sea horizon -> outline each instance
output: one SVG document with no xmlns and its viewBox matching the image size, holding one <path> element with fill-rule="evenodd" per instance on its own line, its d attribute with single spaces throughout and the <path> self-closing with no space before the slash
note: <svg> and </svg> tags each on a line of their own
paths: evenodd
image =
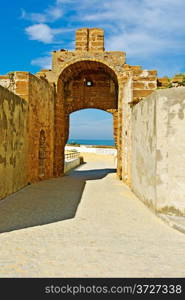
<svg viewBox="0 0 185 300">
<path fill-rule="evenodd" d="M 93 145 L 110 146 L 115 146 L 115 143 L 113 139 L 69 139 L 67 142 L 67 144 L 74 143 L 82 145 Z"/>
</svg>

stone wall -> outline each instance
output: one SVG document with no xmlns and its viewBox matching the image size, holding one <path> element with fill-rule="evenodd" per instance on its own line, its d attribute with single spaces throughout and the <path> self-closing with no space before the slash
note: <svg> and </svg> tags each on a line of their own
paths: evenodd
<svg viewBox="0 0 185 300">
<path fill-rule="evenodd" d="M 7 75 L 0 76 L 0 85 L 5 87 L 6 88 L 10 91 L 14 93 L 27 101 L 28 101 L 28 90 L 29 72 L 21 72 L 17 71 L 15 72 L 11 72 Z"/>
<path fill-rule="evenodd" d="M 134 191 L 139 197 L 143 201 L 148 205 L 155 209 L 156 203 L 156 146 L 156 101 L 153 95 L 150 96 L 133 107 L 132 114 L 132 142 L 131 165 L 131 186 Z"/>
<path fill-rule="evenodd" d="M 94 52 L 100 51 L 104 51 L 104 32 L 102 29 L 98 28 L 90 28 L 92 29 L 86 28 L 82 28 L 76 31 L 76 50 L 79 51 L 96 51 Z"/>
<path fill-rule="evenodd" d="M 185 86 L 185 74 L 176 74 L 174 77 L 170 78 L 166 76 L 161 78 L 158 78 L 157 83 L 158 88 L 162 89 L 166 88 L 170 88 L 175 87 Z"/>
<path fill-rule="evenodd" d="M 122 108 L 121 111 L 122 111 L 120 123 L 121 128 L 120 140 L 121 138 L 121 151 L 120 160 L 119 164 L 121 164 L 120 176 L 123 181 L 127 184 L 130 185 L 131 177 L 131 169 L 130 171 L 131 163 L 131 153 L 132 149 L 131 136 L 131 104 L 133 100 L 133 78 L 129 77 L 127 81 L 125 82 L 124 86 L 123 95 L 123 99 L 121 104 Z"/>
<path fill-rule="evenodd" d="M 185 155 L 184 151 L 185 147 L 184 131 L 185 125 L 185 88 L 177 88 L 158 90 L 141 102 L 133 107 L 132 118 L 132 188 L 137 195 L 149 206 L 159 212 L 172 213 L 185 215 Z"/>
<path fill-rule="evenodd" d="M 55 90 L 53 84 L 49 84 L 48 81 L 43 78 L 39 78 L 33 75 L 28 72 L 13 72 L 9 75 L 12 75 L 0 76 L 0 85 L 4 85 L 8 89 L 25 100 L 28 104 L 28 116 L 27 114 L 28 129 L 28 182 L 34 182 L 43 179 L 49 178 L 53 176 L 53 172 L 54 132 L 54 112 Z"/>
<path fill-rule="evenodd" d="M 23 187 L 27 184 L 28 168 L 27 160 L 28 144 L 28 137 L 27 120 L 28 106 L 25 100 L 22 99 L 8 90 L 0 86 L 0 199 L 1 199 L 14 192 L 15 192 Z"/>
<path fill-rule="evenodd" d="M 74 159 L 73 159 L 70 161 L 65 161 L 64 168 L 64 173 L 66 173 L 75 168 L 79 166 L 80 166 L 80 159 L 79 157 Z"/>
<path fill-rule="evenodd" d="M 11 90 L 11 84 L 9 75 L 8 74 L 6 75 L 0 75 L 0 85 L 10 90 Z"/>
<path fill-rule="evenodd" d="M 48 178 L 53 177 L 53 166 L 54 144 L 54 88 L 48 84 L 46 80 L 38 78 L 30 74 L 29 77 L 29 92 L 28 96 L 29 106 L 29 116 L 28 120 L 29 128 L 29 180 L 32 182 L 39 180 Z"/>
</svg>

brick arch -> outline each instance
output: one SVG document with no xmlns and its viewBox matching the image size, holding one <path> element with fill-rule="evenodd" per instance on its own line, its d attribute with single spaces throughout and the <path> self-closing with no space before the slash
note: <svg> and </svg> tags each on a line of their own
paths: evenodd
<svg viewBox="0 0 185 300">
<path fill-rule="evenodd" d="M 81 55 L 79 52 L 78 57 L 65 61 L 67 62 L 62 62 L 62 67 L 61 65 L 60 70 L 58 76 L 58 80 L 60 79 L 62 75 L 67 69 L 69 66 L 69 68 L 73 66 L 77 63 L 81 63 L 91 61 L 91 62 L 95 62 L 101 64 L 109 69 L 112 74 L 114 73 L 114 77 L 115 77 L 119 85 L 122 79 L 121 78 L 120 70 L 117 70 L 117 69 L 114 62 L 111 63 L 105 59 L 97 58 L 94 57 L 94 55 L 89 55 L 87 56 Z"/>
<path fill-rule="evenodd" d="M 78 109 L 72 111 L 70 114 L 75 113 L 75 112 L 87 109 L 97 109 L 108 113 L 112 115 L 114 115 L 114 110 L 108 110 L 97 107 L 96 108 L 92 107 L 88 107 L 84 108 Z"/>
<path fill-rule="evenodd" d="M 69 135 L 69 116 L 72 112 L 87 108 L 93 108 L 100 109 L 113 114 L 114 124 L 114 131 L 115 139 L 116 141 L 117 129 L 117 122 L 118 100 L 119 88 L 118 77 L 115 71 L 112 69 L 105 63 L 95 59 L 85 59 L 79 60 L 66 64 L 58 78 L 57 87 L 57 97 L 55 105 L 55 137 L 54 170 L 54 175 L 58 176 L 62 175 L 64 166 L 64 148 Z M 87 81 L 91 80 L 93 84 L 91 87 L 87 86 Z"/>
</svg>

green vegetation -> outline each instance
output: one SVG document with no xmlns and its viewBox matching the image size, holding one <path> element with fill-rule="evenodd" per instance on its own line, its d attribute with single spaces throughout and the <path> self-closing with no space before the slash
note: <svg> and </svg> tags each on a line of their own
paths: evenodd
<svg viewBox="0 0 185 300">
<path fill-rule="evenodd" d="M 178 85 L 185 86 L 185 74 L 179 74 L 175 76 L 178 77 L 178 76 L 181 77 L 182 81 L 178 82 L 180 84 Z"/>
<path fill-rule="evenodd" d="M 168 78 L 170 77 L 165 76 L 162 78 L 158 80 L 158 87 L 157 87 L 158 89 L 165 88 L 171 88 L 181 86 L 185 86 L 185 74 L 181 73 L 177 74 L 172 78 Z"/>
</svg>

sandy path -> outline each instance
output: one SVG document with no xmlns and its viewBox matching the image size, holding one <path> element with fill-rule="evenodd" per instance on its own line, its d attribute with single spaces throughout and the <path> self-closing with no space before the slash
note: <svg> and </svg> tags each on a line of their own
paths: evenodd
<svg viewBox="0 0 185 300">
<path fill-rule="evenodd" d="M 88 163 L 73 171 L 65 177 L 50 180 L 30 186 L 7 198 L 0 206 L 0 233 L 0 277 L 7 277 L 142 277 L 185 277 L 185 235 L 169 227 L 148 210 L 122 182 L 118 181 L 114 172 L 113 160 L 105 156 L 87 155 Z"/>
</svg>

